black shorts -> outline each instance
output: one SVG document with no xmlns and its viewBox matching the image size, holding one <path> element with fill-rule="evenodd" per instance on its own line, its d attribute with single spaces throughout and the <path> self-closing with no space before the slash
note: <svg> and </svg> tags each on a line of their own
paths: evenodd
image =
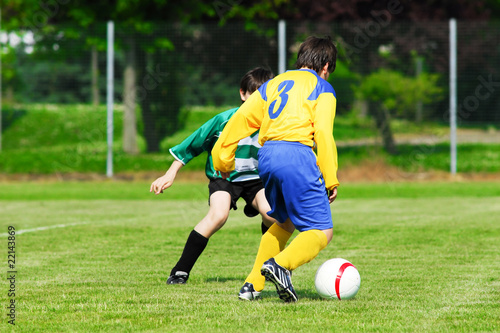
<svg viewBox="0 0 500 333">
<path fill-rule="evenodd" d="M 230 208 L 237 210 L 237 206 L 236 204 L 239 198 L 243 198 L 246 203 L 244 210 L 245 215 L 252 217 L 257 215 L 258 211 L 252 206 L 252 202 L 256 195 L 260 190 L 264 188 L 261 180 L 259 179 L 252 180 L 239 182 L 230 182 L 226 180 L 220 178 L 210 179 L 209 186 L 209 197 L 214 193 L 218 191 L 223 191 L 229 193 L 231 196 L 231 203 Z M 210 197 L 209 199 L 209 205 L 210 203 Z"/>
</svg>

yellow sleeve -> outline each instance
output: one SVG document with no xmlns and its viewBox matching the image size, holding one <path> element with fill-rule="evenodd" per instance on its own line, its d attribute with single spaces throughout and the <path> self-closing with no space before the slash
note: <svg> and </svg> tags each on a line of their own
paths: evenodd
<svg viewBox="0 0 500 333">
<path fill-rule="evenodd" d="M 319 168 L 323 175 L 325 181 L 325 185 L 328 190 L 331 190 L 335 187 L 339 186 L 339 182 L 337 178 L 338 163 L 337 150 L 333 135 L 333 127 L 336 108 L 336 99 L 332 93 L 324 93 L 319 96 L 315 112 L 314 126 L 315 130 L 314 135 L 314 140 L 316 143 L 317 159 Z"/>
<path fill-rule="evenodd" d="M 211 153 L 215 171 L 230 172 L 235 169 L 235 164 L 234 160 L 238 142 L 242 139 L 256 132 L 260 127 L 264 113 L 264 101 L 261 96 L 259 91 L 255 91 L 230 119 L 224 128 L 220 136 L 216 142 Z"/>
</svg>

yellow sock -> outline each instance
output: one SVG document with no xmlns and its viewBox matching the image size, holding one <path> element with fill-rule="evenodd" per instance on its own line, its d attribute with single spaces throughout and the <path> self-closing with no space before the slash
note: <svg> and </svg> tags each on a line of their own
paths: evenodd
<svg viewBox="0 0 500 333">
<path fill-rule="evenodd" d="M 302 265 L 309 262 L 315 258 L 321 250 L 325 248 L 328 242 L 325 233 L 319 230 L 310 230 L 299 233 L 286 249 L 274 257 L 276 262 L 283 267 L 293 271 L 293 270 Z"/>
<path fill-rule="evenodd" d="M 252 271 L 248 276 L 245 281 L 253 284 L 256 291 L 260 291 L 264 289 L 265 279 L 261 274 L 260 270 L 264 262 L 281 252 L 285 247 L 287 242 L 292 234 L 285 230 L 275 223 L 270 227 L 266 233 L 262 236 L 258 251 Z"/>
</svg>

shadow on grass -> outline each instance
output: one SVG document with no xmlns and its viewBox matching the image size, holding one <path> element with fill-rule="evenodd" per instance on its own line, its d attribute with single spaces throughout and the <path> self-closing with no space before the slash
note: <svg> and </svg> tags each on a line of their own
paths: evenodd
<svg viewBox="0 0 500 333">
<path fill-rule="evenodd" d="M 308 290 L 304 290 L 296 289 L 297 297 L 298 295 L 299 300 L 303 299 L 312 300 L 323 300 L 316 292 Z M 276 298 L 278 301 L 283 302 L 279 298 L 274 285 L 270 282 L 266 282 L 266 289 L 262 291 L 261 296 L 263 298 Z M 223 283 L 233 281 L 240 281 L 242 286 L 243 285 L 245 278 L 231 277 L 214 277 L 205 279 L 205 282 L 210 283 Z"/>
<path fill-rule="evenodd" d="M 7 106 L 2 106 L 1 114 L 2 118 L 2 130 L 6 130 L 7 129 L 17 120 L 21 118 L 27 114 L 26 110 L 22 109 L 16 109 L 10 106 L 6 105 Z"/>
<path fill-rule="evenodd" d="M 267 299 L 271 300 L 274 299 L 278 302 L 283 303 L 283 301 L 279 299 L 279 297 L 276 291 L 274 286 L 270 285 L 272 286 L 267 286 L 265 290 L 262 291 L 261 296 L 262 299 Z M 313 292 L 300 290 L 296 290 L 299 302 L 301 300 L 323 300 L 318 294 Z"/>
<path fill-rule="evenodd" d="M 244 278 L 226 277 L 214 277 L 212 278 L 207 278 L 205 281 L 208 283 L 222 283 L 232 281 L 242 281 L 242 285 L 243 284 Z"/>
</svg>

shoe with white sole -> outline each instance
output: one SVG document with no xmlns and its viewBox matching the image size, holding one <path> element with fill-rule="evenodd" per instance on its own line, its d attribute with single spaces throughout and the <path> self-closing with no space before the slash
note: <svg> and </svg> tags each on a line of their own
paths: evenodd
<svg viewBox="0 0 500 333">
<path fill-rule="evenodd" d="M 286 302 L 296 302 L 298 298 L 293 286 L 291 279 L 291 272 L 287 269 L 281 266 L 275 262 L 274 258 L 271 258 L 264 263 L 261 269 L 261 274 L 269 281 L 275 284 L 276 288 L 279 298 Z"/>
<path fill-rule="evenodd" d="M 178 271 L 174 274 L 169 276 L 167 280 L 167 284 L 185 284 L 187 281 L 189 277 L 189 274 L 186 272 L 180 271 Z"/>
<path fill-rule="evenodd" d="M 261 298 L 260 294 L 262 293 L 260 292 L 255 290 L 253 284 L 248 282 L 246 282 L 240 290 L 238 297 L 242 300 L 248 300 L 248 301 L 260 299 Z"/>
</svg>

